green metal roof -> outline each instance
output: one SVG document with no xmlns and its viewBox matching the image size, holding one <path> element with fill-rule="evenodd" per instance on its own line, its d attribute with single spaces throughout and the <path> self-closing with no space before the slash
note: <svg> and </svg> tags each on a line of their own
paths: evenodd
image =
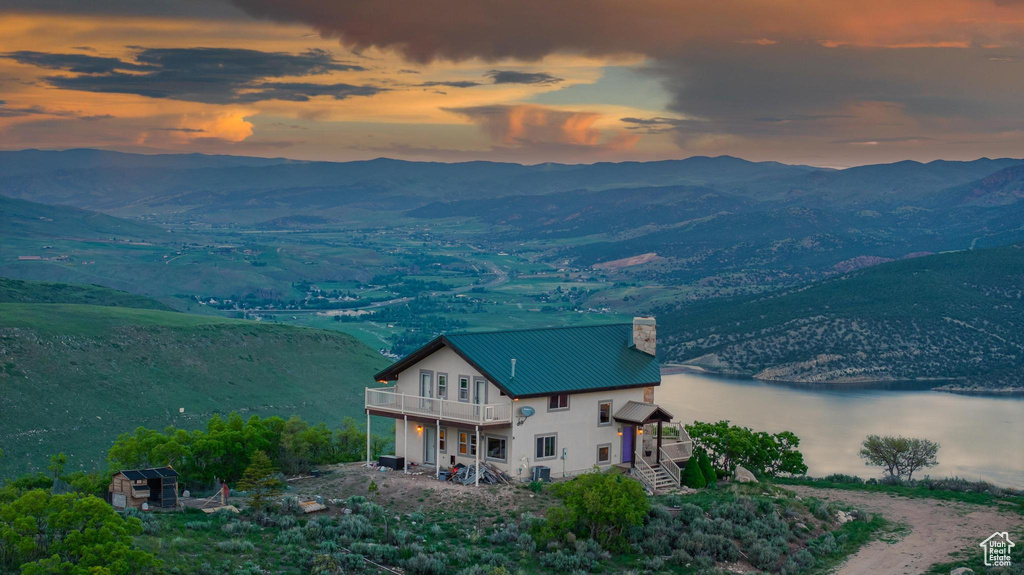
<svg viewBox="0 0 1024 575">
<path fill-rule="evenodd" d="M 643 386 L 660 384 L 660 368 L 657 359 L 631 346 L 632 324 L 624 323 L 589 326 L 452 334 L 439 337 L 378 374 L 376 379 L 396 379 L 398 373 L 446 344 L 512 398 Z M 515 377 L 511 378 L 511 361 L 516 358 Z"/>
</svg>

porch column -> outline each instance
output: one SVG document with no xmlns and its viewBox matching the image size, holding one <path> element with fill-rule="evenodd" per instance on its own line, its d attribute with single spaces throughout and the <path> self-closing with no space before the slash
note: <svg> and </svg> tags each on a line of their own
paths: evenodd
<svg viewBox="0 0 1024 575">
<path fill-rule="evenodd" d="M 436 430 L 435 437 L 436 441 L 435 452 L 435 458 L 436 468 L 435 477 L 439 477 L 440 471 L 440 427 L 440 420 L 437 420 L 436 425 Z"/>
<path fill-rule="evenodd" d="M 642 444 L 643 438 L 641 433 L 638 432 L 642 430 L 642 424 L 634 426 L 632 433 L 633 434 L 634 452 L 634 467 L 638 458 L 643 458 L 643 451 Z"/>
<path fill-rule="evenodd" d="M 475 481 L 475 486 L 479 487 L 479 480 L 480 470 L 479 465 L 480 461 L 479 452 L 481 448 L 479 428 L 478 424 L 475 428 L 476 438 L 475 461 L 476 468 Z"/>
<path fill-rule="evenodd" d="M 404 473 L 408 473 L 408 416 L 405 414 L 404 419 L 405 423 L 404 438 L 403 469 Z"/>
<path fill-rule="evenodd" d="M 370 413 L 367 409 L 366 413 L 367 417 L 366 434 L 367 441 L 366 442 L 366 462 L 368 468 L 371 463 L 371 429 L 370 431 L 371 419 Z"/>
<path fill-rule="evenodd" d="M 657 424 L 658 435 L 656 443 L 657 452 L 656 453 L 656 463 L 660 464 L 661 453 L 662 443 L 662 435 L 663 423 L 660 419 Z"/>
</svg>

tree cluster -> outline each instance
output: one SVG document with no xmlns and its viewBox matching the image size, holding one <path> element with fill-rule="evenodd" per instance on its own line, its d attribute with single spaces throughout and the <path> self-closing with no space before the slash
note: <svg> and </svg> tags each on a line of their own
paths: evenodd
<svg viewBox="0 0 1024 575">
<path fill-rule="evenodd" d="M 797 449 L 800 440 L 796 435 L 788 431 L 772 434 L 734 425 L 730 425 L 729 421 L 724 420 L 714 423 L 696 422 L 685 427 L 694 443 L 695 451 L 702 451 L 707 454 L 714 468 L 731 472 L 738 464 L 756 473 L 771 476 L 782 474 L 804 474 L 807 470 L 802 454 Z"/>
<path fill-rule="evenodd" d="M 108 454 L 108 464 L 113 470 L 166 466 L 172 466 L 178 471 L 185 486 L 208 487 L 219 481 L 233 482 L 240 479 L 257 451 L 264 451 L 275 467 L 288 474 L 306 471 L 313 465 L 355 461 L 365 458 L 366 434 L 352 418 L 345 418 L 339 428 L 333 431 L 324 424 L 310 425 L 296 416 L 286 420 L 277 416 L 261 419 L 257 415 L 245 420 L 234 412 L 226 420 L 216 415 L 209 420 L 205 430 L 187 430 L 170 427 L 160 431 L 139 427 L 133 433 L 120 435 Z M 391 441 L 386 438 L 371 436 L 371 451 L 374 457 L 385 451 Z"/>
<path fill-rule="evenodd" d="M 160 563 L 152 554 L 135 548 L 133 536 L 142 533 L 142 522 L 136 518 L 124 518 L 100 498 L 80 493 L 53 495 L 41 489 L 33 489 L 7 501 L 0 495 L 0 572 L 9 573 L 19 569 L 23 575 L 64 574 L 118 575 L 151 573 L 157 571 Z"/>
</svg>

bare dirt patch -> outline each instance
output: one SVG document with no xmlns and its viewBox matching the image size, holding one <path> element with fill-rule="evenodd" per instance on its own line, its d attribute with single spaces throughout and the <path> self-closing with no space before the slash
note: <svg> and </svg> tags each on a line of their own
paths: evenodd
<svg viewBox="0 0 1024 575">
<path fill-rule="evenodd" d="M 478 487 L 433 479 L 432 468 L 426 471 L 412 471 L 408 476 L 401 471 L 382 472 L 364 467 L 361 463 L 322 467 L 327 473 L 317 478 L 308 478 L 289 481 L 289 495 L 311 498 L 318 495 L 328 499 L 346 499 L 352 495 L 368 496 L 368 487 L 372 479 L 380 489 L 374 500 L 393 512 L 403 514 L 418 511 L 429 513 L 436 512 L 468 513 L 484 518 L 529 512 L 539 515 L 555 500 L 545 493 L 535 493 L 521 484 L 482 485 Z"/>
<path fill-rule="evenodd" d="M 654 252 L 650 252 L 634 256 L 593 265 L 594 269 L 616 269 L 638 265 L 661 259 L 663 259 Z"/>
<path fill-rule="evenodd" d="M 941 500 L 909 498 L 882 493 L 835 489 L 823 489 L 805 486 L 786 486 L 801 496 L 848 503 L 869 512 L 880 514 L 901 527 L 895 534 L 873 541 L 852 556 L 835 571 L 835 575 L 920 574 L 934 564 L 949 561 L 951 554 L 979 543 L 994 532 L 1024 527 L 1024 516 L 995 507 Z"/>
</svg>

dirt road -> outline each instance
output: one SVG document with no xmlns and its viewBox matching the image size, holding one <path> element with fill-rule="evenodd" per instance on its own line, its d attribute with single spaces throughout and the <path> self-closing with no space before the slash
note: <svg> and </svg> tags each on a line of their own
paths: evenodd
<svg viewBox="0 0 1024 575">
<path fill-rule="evenodd" d="M 951 553 L 976 545 L 994 532 L 1018 529 L 1024 525 L 1024 517 L 1013 512 L 1001 511 L 994 507 L 936 500 L 899 497 L 886 494 L 834 489 L 821 489 L 803 486 L 786 486 L 801 496 L 809 496 L 828 501 L 842 501 L 867 511 L 880 514 L 897 524 L 905 524 L 910 532 L 895 541 L 889 537 L 869 543 L 837 569 L 836 575 L 915 575 L 925 572 L 931 565 L 948 561 Z"/>
</svg>

